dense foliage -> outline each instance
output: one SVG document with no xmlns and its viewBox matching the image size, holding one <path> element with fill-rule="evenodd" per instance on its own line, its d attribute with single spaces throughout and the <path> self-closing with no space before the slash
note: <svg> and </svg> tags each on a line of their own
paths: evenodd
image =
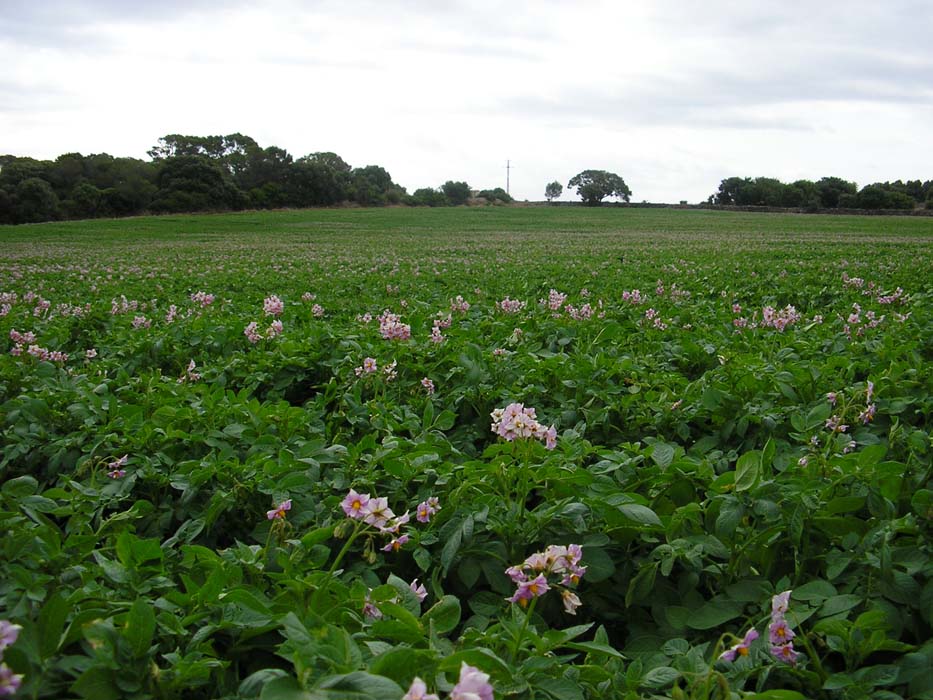
<svg viewBox="0 0 933 700">
<path fill-rule="evenodd" d="M 417 206 L 446 206 L 464 204 L 475 195 L 466 182 L 448 181 L 438 189 L 424 188 L 409 196 L 405 188 L 394 182 L 389 172 L 380 166 L 352 167 L 333 152 L 317 152 L 295 159 L 285 150 L 275 146 L 263 148 L 250 137 L 237 133 L 224 136 L 165 135 L 148 153 L 153 161 L 74 153 L 64 154 L 52 162 L 6 155 L 0 157 L 0 224 L 32 223 L 45 221 L 138 215 L 151 212 L 217 212 L 230 210 L 316 207 L 352 204 L 371 207 L 398 204 Z M 513 199 L 501 188 L 478 191 L 476 200 L 492 204 L 510 203 Z"/>
<path fill-rule="evenodd" d="M 616 197 L 626 202 L 630 202 L 631 191 L 622 178 L 617 174 L 601 170 L 583 170 L 568 181 L 568 188 L 576 188 L 578 195 L 584 204 L 590 206 L 597 206 L 607 197 Z"/>
<path fill-rule="evenodd" d="M 787 185 L 773 178 L 746 178 L 732 177 L 722 180 L 716 193 L 709 197 L 709 203 L 721 205 L 761 206 L 811 209 L 832 209 L 841 208 L 874 210 L 879 209 L 912 209 L 933 203 L 933 181 L 912 180 L 905 183 L 900 181 L 869 184 L 859 190 L 856 184 L 837 177 L 825 177 L 816 182 L 801 179 Z"/>
<path fill-rule="evenodd" d="M 0 562 L 0 687 L 30 698 L 250 698 L 390 700 L 405 698 L 759 698 L 763 700 L 933 698 L 933 443 L 933 237 L 928 220 L 905 217 L 813 217 L 625 209 L 493 208 L 324 210 L 61 223 L 0 232 L 0 516 L 4 529 Z"/>
</svg>

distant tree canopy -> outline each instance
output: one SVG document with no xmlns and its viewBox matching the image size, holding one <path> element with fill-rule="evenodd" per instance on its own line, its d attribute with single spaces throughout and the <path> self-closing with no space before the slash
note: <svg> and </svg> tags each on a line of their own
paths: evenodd
<svg viewBox="0 0 933 700">
<path fill-rule="evenodd" d="M 597 206 L 606 196 L 613 196 L 621 198 L 626 202 L 630 202 L 631 191 L 619 175 L 601 170 L 584 170 L 573 177 L 568 184 L 568 188 L 577 187 L 577 193 L 585 204 L 589 206 Z"/>
<path fill-rule="evenodd" d="M 237 133 L 224 136 L 165 135 L 148 152 L 153 161 L 114 157 L 106 154 L 67 153 L 50 162 L 12 156 L 0 156 L 0 223 L 23 223 L 69 218 L 86 218 L 133 215 L 148 212 L 185 212 L 256 208 L 327 206 L 348 202 L 370 207 L 406 201 L 406 190 L 394 182 L 386 170 L 376 164 L 354 169 L 334 152 L 315 152 L 296 159 L 284 149 L 274 146 L 262 147 L 251 137 Z"/>
<path fill-rule="evenodd" d="M 457 182 L 449 180 L 442 185 L 441 189 L 444 194 L 452 205 L 462 205 L 467 203 L 471 195 L 471 189 L 467 182 L 463 181 Z"/>
<path fill-rule="evenodd" d="M 563 192 L 563 187 L 557 180 L 546 185 L 545 190 L 545 196 L 548 202 L 551 202 L 552 200 L 561 196 Z"/>
<path fill-rule="evenodd" d="M 811 209 L 855 208 L 860 209 L 912 209 L 925 204 L 933 194 L 933 181 L 884 182 L 868 185 L 859 190 L 856 184 L 837 177 L 825 177 L 816 182 L 801 180 L 786 184 L 772 178 L 747 178 L 731 177 L 721 181 L 719 188 L 708 200 L 711 204 L 787 207 Z"/>
<path fill-rule="evenodd" d="M 405 199 L 404 203 L 415 206 L 439 207 L 483 203 L 483 199 L 486 204 L 508 204 L 514 200 L 502 187 L 474 192 L 467 182 L 449 180 L 438 188 L 421 188 Z"/>
</svg>

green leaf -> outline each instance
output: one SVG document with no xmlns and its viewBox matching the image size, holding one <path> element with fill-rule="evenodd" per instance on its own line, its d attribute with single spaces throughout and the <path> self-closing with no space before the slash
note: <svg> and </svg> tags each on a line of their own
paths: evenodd
<svg viewBox="0 0 933 700">
<path fill-rule="evenodd" d="M 627 518 L 644 526 L 654 526 L 658 527 L 662 526 L 662 522 L 655 512 L 646 506 L 634 503 L 628 503 L 618 506 L 619 511 Z"/>
<path fill-rule="evenodd" d="M 640 679 L 639 684 L 642 687 L 646 687 L 652 689 L 659 689 L 671 684 L 680 676 L 680 672 L 676 669 L 668 666 L 660 666 L 650 670 Z"/>
<path fill-rule="evenodd" d="M 592 654 L 609 656 L 620 659 L 626 658 L 621 653 L 610 645 L 594 642 L 567 642 L 563 647 Z"/>
<path fill-rule="evenodd" d="M 761 467 L 761 451 L 753 450 L 742 455 L 737 461 L 735 471 L 735 488 L 736 492 L 746 491 L 754 487 L 760 479 Z"/>
<path fill-rule="evenodd" d="M 38 621 L 39 649 L 40 656 L 45 659 L 52 657 L 58 650 L 61 643 L 67 617 L 71 607 L 60 593 L 56 593 L 49 598 L 43 606 L 40 612 Z"/>
<path fill-rule="evenodd" d="M 94 666 L 83 672 L 71 686 L 71 690 L 82 698 L 90 700 L 121 700 L 124 695 L 117 687 L 114 672 L 105 668 Z"/>
<path fill-rule="evenodd" d="M 422 615 L 422 620 L 426 627 L 429 623 L 433 624 L 436 634 L 445 634 L 453 630 L 459 623 L 461 616 L 461 606 L 458 598 L 452 595 L 445 595 L 441 600 L 436 603 Z"/>
<path fill-rule="evenodd" d="M 861 596 L 850 594 L 844 594 L 830 598 L 824 602 L 819 611 L 819 617 L 827 617 L 848 611 L 862 603 L 863 599 Z"/>
<path fill-rule="evenodd" d="M 585 576 L 585 580 L 590 583 L 596 583 L 608 579 L 615 571 L 615 564 L 610 556 L 602 548 L 583 545 L 583 549 L 582 564 L 586 566 L 587 570 Z"/>
<path fill-rule="evenodd" d="M 686 621 L 688 627 L 698 630 L 706 630 L 715 628 L 741 615 L 744 607 L 742 603 L 719 599 L 715 599 L 706 603 L 692 614 Z"/>
<path fill-rule="evenodd" d="M 630 581 L 625 597 L 625 606 L 629 607 L 635 602 L 646 600 L 649 598 L 654 588 L 657 571 L 659 566 L 659 562 L 651 562 L 640 568 L 638 572 Z"/>
<path fill-rule="evenodd" d="M 2 493 L 12 499 L 17 499 L 34 494 L 38 489 L 38 483 L 36 479 L 30 476 L 21 476 L 16 478 L 5 481 L 2 486 Z"/>
<path fill-rule="evenodd" d="M 666 469 L 672 462 L 675 452 L 674 447 L 664 442 L 657 442 L 652 445 L 650 455 L 651 459 L 662 469 Z"/>
<path fill-rule="evenodd" d="M 461 545 L 462 531 L 458 524 L 450 534 L 442 549 L 440 562 L 442 570 L 445 574 L 449 569 Z"/>
<path fill-rule="evenodd" d="M 151 645 L 156 626 L 155 614 L 150 604 L 142 599 L 137 599 L 133 604 L 127 616 L 126 623 L 123 634 L 129 645 L 135 658 L 141 658 L 147 653 Z"/>
<path fill-rule="evenodd" d="M 807 697 L 795 691 L 785 690 L 771 690 L 760 693 L 757 693 L 746 696 L 746 700 L 807 700 Z"/>
<path fill-rule="evenodd" d="M 556 700 L 584 700 L 584 695 L 579 685 L 569 680 L 560 678 L 542 678 L 533 680 L 532 685 Z"/>
<path fill-rule="evenodd" d="M 459 672 L 462 662 L 475 667 L 495 678 L 512 680 L 513 672 L 510 666 L 489 649 L 478 647 L 456 652 L 445 658 L 440 662 L 439 667 L 442 671 Z"/>
</svg>

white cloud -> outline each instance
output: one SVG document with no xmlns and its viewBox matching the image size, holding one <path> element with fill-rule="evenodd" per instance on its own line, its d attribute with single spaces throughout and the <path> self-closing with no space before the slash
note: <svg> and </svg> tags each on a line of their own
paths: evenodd
<svg viewBox="0 0 933 700">
<path fill-rule="evenodd" d="M 0 151 L 49 158 L 74 150 L 140 157 L 165 133 L 220 134 L 238 131 L 297 155 L 332 149 L 353 165 L 381 164 L 408 190 L 463 178 L 476 187 L 505 186 L 505 159 L 513 160 L 512 192 L 520 198 L 541 199 L 546 182 L 567 180 L 582 168 L 605 168 L 622 174 L 638 201 L 701 201 L 728 175 L 771 175 L 785 180 L 834 174 L 858 181 L 933 177 L 933 87 L 932 10 L 923 2 L 780 2 L 743 3 L 715 0 L 701 5 L 670 0 L 647 3 L 581 2 L 358 2 L 280 0 L 229 5 L 223 10 L 208 2 L 123 3 L 110 2 L 6 2 L 0 9 L 0 60 L 6 69 L 0 87 Z"/>
</svg>

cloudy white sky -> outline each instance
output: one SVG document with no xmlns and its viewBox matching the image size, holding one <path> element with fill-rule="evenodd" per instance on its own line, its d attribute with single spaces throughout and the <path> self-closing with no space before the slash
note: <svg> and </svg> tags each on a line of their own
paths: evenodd
<svg viewBox="0 0 933 700">
<path fill-rule="evenodd" d="M 933 4 L 927 0 L 786 0 L 494 1 L 398 0 L 253 0 L 239 3 L 202 0 L 0 0 L 0 152 L 48 159 L 72 151 L 144 158 L 161 134 L 244 134 L 299 155 L 334 150 L 353 166 L 380 164 L 410 191 L 457 179 L 479 188 L 506 187 L 506 160 L 512 160 L 511 193 L 519 199 L 541 199 L 547 182 L 566 182 L 581 169 L 606 169 L 622 175 L 637 201 L 703 201 L 724 177 L 765 175 L 787 180 L 835 175 L 859 182 L 933 178 Z"/>
</svg>

